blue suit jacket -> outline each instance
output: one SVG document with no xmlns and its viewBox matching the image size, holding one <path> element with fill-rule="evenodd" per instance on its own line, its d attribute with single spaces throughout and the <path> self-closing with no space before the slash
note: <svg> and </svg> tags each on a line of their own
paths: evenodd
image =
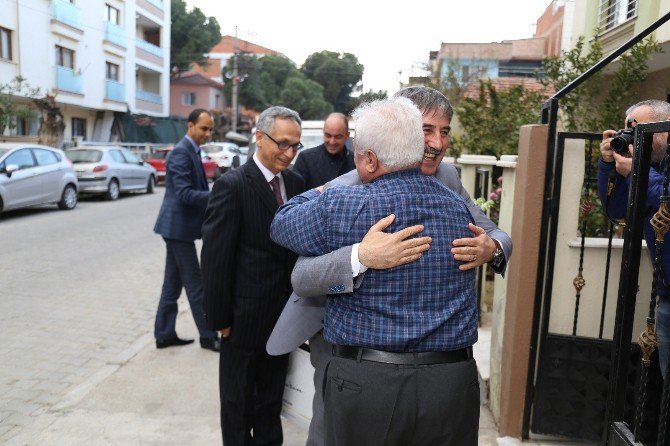
<svg viewBox="0 0 670 446">
<path fill-rule="evenodd" d="M 201 160 L 190 141 L 184 137 L 174 148 L 168 157 L 166 165 L 166 175 L 165 196 L 153 231 L 166 238 L 183 241 L 193 241 L 201 237 L 201 228 L 210 193 Z"/>
</svg>

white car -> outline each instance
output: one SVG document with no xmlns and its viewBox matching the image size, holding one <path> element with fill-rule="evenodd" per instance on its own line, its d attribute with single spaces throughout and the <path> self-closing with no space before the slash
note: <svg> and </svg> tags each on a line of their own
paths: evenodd
<svg viewBox="0 0 670 446">
<path fill-rule="evenodd" d="M 209 158 L 216 161 L 222 173 L 232 168 L 236 168 L 246 163 L 247 155 L 241 151 L 238 145 L 230 142 L 213 142 L 205 144 L 201 147 Z"/>
</svg>

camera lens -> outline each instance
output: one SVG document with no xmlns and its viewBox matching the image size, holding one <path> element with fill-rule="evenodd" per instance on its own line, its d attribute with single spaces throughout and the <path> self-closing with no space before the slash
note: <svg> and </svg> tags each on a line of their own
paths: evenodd
<svg viewBox="0 0 670 446">
<path fill-rule="evenodd" d="M 631 134 L 626 133 L 622 133 L 617 135 L 611 140 L 610 145 L 613 151 L 621 155 L 625 155 L 629 153 L 628 146 L 633 143 L 635 137 Z"/>
</svg>

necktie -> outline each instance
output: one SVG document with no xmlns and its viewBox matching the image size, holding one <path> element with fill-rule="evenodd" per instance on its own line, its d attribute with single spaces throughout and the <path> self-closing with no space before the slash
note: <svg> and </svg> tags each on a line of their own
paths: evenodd
<svg viewBox="0 0 670 446">
<path fill-rule="evenodd" d="M 284 202 L 282 198 L 281 193 L 280 185 L 278 176 L 276 176 L 269 182 L 272 188 L 278 205 L 282 205 Z"/>
</svg>

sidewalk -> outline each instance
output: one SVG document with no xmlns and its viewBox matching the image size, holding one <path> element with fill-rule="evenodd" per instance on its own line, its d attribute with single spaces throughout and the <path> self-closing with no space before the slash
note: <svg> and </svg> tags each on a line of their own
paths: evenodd
<svg viewBox="0 0 670 446">
<path fill-rule="evenodd" d="M 120 356 L 111 361 L 88 380 L 71 391 L 58 403 L 38 418 L 32 427 L 10 441 L 9 445 L 208 445 L 221 444 L 219 421 L 218 375 L 218 354 L 199 348 L 197 342 L 189 346 L 155 350 L 153 338 L 148 332 Z M 484 446 L 521 444 L 516 439 L 497 439 L 498 433 L 490 412 L 486 406 L 482 406 L 479 444 Z M 305 427 L 284 417 L 284 444 L 288 446 L 304 445 L 307 434 Z M 189 311 L 182 311 L 177 321 L 177 331 L 183 338 L 198 338 Z M 531 441 L 523 444 L 543 445 L 558 444 L 565 446 L 577 443 Z M 487 343 L 487 331 L 485 327 L 480 333 L 480 342 Z M 480 347 L 479 352 L 488 350 Z"/>
</svg>

